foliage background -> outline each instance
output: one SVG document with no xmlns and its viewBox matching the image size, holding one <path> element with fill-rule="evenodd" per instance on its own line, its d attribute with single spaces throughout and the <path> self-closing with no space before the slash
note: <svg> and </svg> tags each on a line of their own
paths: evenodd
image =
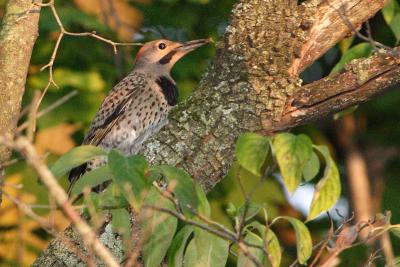
<svg viewBox="0 0 400 267">
<path fill-rule="evenodd" d="M 54 78 L 59 88 L 51 87 L 42 104 L 44 108 L 73 90 L 77 90 L 78 94 L 62 106 L 40 119 L 35 144 L 39 152 L 46 156 L 49 165 L 59 156 L 80 143 L 95 113 L 109 89 L 132 69 L 136 47 L 123 47 L 118 49 L 119 53 L 115 56 L 111 46 L 87 37 L 74 37 L 66 36 L 63 40 L 55 63 Z M 96 31 L 103 36 L 117 41 L 144 41 L 162 37 L 182 41 L 209 36 L 217 40 L 227 24 L 234 0 L 76 0 L 72 1 L 58 0 L 56 6 L 65 27 L 71 31 Z M 371 188 L 375 196 L 369 204 L 382 211 L 391 209 L 393 223 L 400 222 L 400 158 L 398 154 L 400 147 L 400 90 L 394 88 L 387 93 L 357 108 L 355 112 L 340 119 L 327 118 L 316 123 L 298 128 L 293 131 L 309 134 L 315 143 L 328 145 L 334 155 L 341 172 L 344 199 L 349 199 L 350 193 L 347 184 L 345 163 L 349 141 L 357 146 L 363 154 L 370 169 Z M 46 245 L 50 238 L 37 224 L 19 212 L 11 201 L 6 198 L 0 209 L 0 266 L 28 266 Z M 50 213 L 47 205 L 51 205 L 44 188 L 37 181 L 35 174 L 21 161 L 8 168 L 5 191 L 22 201 L 31 203 L 38 213 L 44 215 L 61 230 L 68 224 L 58 211 Z M 38 70 L 49 61 L 59 29 L 49 9 L 43 8 L 40 19 L 40 34 L 33 53 L 23 105 L 27 106 L 36 90 L 44 90 L 49 74 Z M 182 59 L 171 73 L 179 85 L 181 101 L 189 97 L 213 56 L 215 50 L 212 46 L 203 48 Z M 357 38 L 351 38 L 343 41 L 303 73 L 304 82 L 308 83 L 329 74 L 344 54 L 352 56 L 367 56 L 370 50 L 348 50 L 362 42 Z M 282 186 L 277 180 L 269 180 L 254 194 L 254 200 L 265 204 L 271 218 L 280 215 L 289 215 L 304 219 L 304 214 L 289 204 Z M 210 195 L 214 218 L 229 226 L 231 222 L 225 211 L 230 202 L 238 206 L 244 201 L 234 178 L 235 166 L 223 182 L 216 187 Z M 398 2 L 392 0 L 393 11 L 391 24 L 381 11 L 370 21 L 374 39 L 390 46 L 398 45 L 400 37 L 400 10 Z M 287 225 L 278 225 L 275 230 L 285 249 L 283 267 L 295 259 L 295 234 Z M 357 247 L 342 255 L 344 267 L 350 264 L 361 266 L 367 257 L 367 248 Z M 329 222 L 326 218 L 320 223 L 312 222 L 309 226 L 316 240 L 321 237 Z M 381 172 L 375 174 L 371 168 L 389 154 L 389 150 L 394 151 Z M 257 181 L 248 173 L 244 173 L 245 188 L 251 188 Z M 343 124 L 350 121 L 355 130 L 355 135 L 345 134 Z M 395 255 L 400 255 L 400 241 L 392 238 Z M 0 2 L 0 17 L 4 11 L 5 0 Z M 11 184 L 23 184 L 23 189 L 15 189 Z M 66 185 L 66 178 L 60 181 Z"/>
</svg>

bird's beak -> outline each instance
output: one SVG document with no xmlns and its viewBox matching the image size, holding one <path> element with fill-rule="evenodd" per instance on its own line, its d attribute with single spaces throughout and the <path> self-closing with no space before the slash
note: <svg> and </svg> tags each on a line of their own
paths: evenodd
<svg viewBox="0 0 400 267">
<path fill-rule="evenodd" d="M 212 39 L 210 38 L 206 39 L 202 39 L 194 40 L 186 42 L 179 46 L 174 49 L 176 51 L 185 54 L 198 48 L 204 45 L 212 42 Z"/>
<path fill-rule="evenodd" d="M 179 44 L 169 52 L 161 58 L 158 62 L 162 65 L 167 65 L 171 67 L 181 58 L 188 53 L 196 49 L 197 48 L 209 43 L 213 41 L 210 37 L 209 39 L 201 39 L 189 41 L 185 43 L 181 44 Z"/>
</svg>

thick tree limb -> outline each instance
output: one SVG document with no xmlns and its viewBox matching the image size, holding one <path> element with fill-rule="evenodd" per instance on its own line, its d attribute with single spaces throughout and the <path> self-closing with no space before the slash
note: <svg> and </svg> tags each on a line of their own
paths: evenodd
<svg viewBox="0 0 400 267">
<path fill-rule="evenodd" d="M 24 17 L 25 13 L 31 6 L 31 0 L 9 0 L 6 7 L 6 12 L 2 22 L 0 34 L 0 128 L 0 133 L 5 133 L 9 134 L 13 132 L 17 124 L 17 120 L 19 116 L 21 101 L 25 87 L 25 83 L 33 46 L 38 35 L 38 23 L 40 8 L 35 9 L 34 13 Z M 8 160 L 11 154 L 10 150 L 5 147 L 0 145 L 0 164 Z M 1 202 L 1 185 L 3 180 L 4 170 L 0 170 L 0 204 Z"/>
<path fill-rule="evenodd" d="M 234 161 L 234 143 L 240 134 L 247 131 L 270 133 L 298 125 L 366 100 L 398 82 L 398 61 L 394 58 L 383 58 L 376 56 L 369 59 L 355 61 L 341 74 L 337 74 L 302 88 L 299 73 L 351 31 L 345 24 L 341 24 L 335 12 L 328 10 L 327 4 L 338 5 L 336 0 L 319 1 L 311 0 L 297 6 L 297 1 L 239 0 L 232 11 L 231 22 L 218 46 L 214 61 L 200 83 L 199 87 L 190 99 L 176 108 L 170 116 L 170 123 L 143 146 L 142 152 L 152 164 L 170 164 L 183 168 L 209 192 L 224 176 Z M 343 3 L 349 3 L 346 13 L 353 25 L 359 25 L 378 11 L 385 1 L 351 0 L 342 0 Z M 70 255 L 56 239 L 36 262 L 34 266 L 45 266 L 53 264 L 72 266 Z M 116 254 L 121 255 L 120 241 L 108 233 L 104 233 L 107 237 L 107 246 L 112 248 Z M 329 36 L 329 41 L 325 42 L 320 41 L 323 36 Z M 345 81 L 346 89 L 340 88 Z M 317 43 L 321 43 L 321 47 L 317 48 Z"/>
<path fill-rule="evenodd" d="M 293 76 L 297 76 L 308 66 L 325 53 L 340 40 L 347 36 L 351 36 L 353 30 L 361 27 L 362 23 L 370 18 L 386 4 L 389 0 L 349 0 L 345 1 L 341 0 L 333 0 L 329 1 L 322 1 L 315 11 L 313 25 L 303 24 L 300 27 L 309 28 L 307 39 L 302 45 L 300 52 L 300 56 L 294 60 L 292 65 L 289 69 L 289 73 Z M 312 6 L 314 2 L 311 0 L 306 4 Z M 354 29 L 349 26 L 349 22 Z"/>
<path fill-rule="evenodd" d="M 273 130 L 282 130 L 320 118 L 332 113 L 366 101 L 390 88 L 400 83 L 400 57 L 385 56 L 385 54 L 377 54 L 369 58 L 357 60 L 346 66 L 345 70 L 341 73 L 334 74 L 325 78 L 305 86 L 288 99 L 286 108 L 281 120 Z"/>
</svg>

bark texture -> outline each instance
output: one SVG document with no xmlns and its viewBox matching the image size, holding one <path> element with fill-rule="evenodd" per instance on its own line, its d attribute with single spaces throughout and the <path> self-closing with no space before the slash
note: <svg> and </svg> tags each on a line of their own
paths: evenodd
<svg viewBox="0 0 400 267">
<path fill-rule="evenodd" d="M 349 106 L 364 101 L 395 84 L 399 83 L 400 62 L 397 58 L 385 55 L 376 55 L 367 59 L 354 61 L 343 72 L 302 87 L 298 75 L 303 70 L 351 31 L 341 20 L 337 10 L 341 9 L 356 27 L 375 14 L 388 1 L 352 0 L 343 1 L 331 0 L 324 1 L 308 0 L 299 5 L 293 0 L 280 1 L 266 0 L 239 0 L 233 9 L 230 23 L 218 45 L 215 59 L 204 76 L 198 88 L 191 98 L 173 111 L 170 117 L 170 124 L 145 144 L 142 151 L 152 164 L 170 164 L 183 168 L 189 173 L 209 191 L 225 176 L 234 159 L 234 144 L 239 135 L 244 132 L 251 131 L 269 134 L 313 120 Z M 76 266 L 70 261 L 71 253 L 56 239 L 37 261 L 34 266 Z M 115 253 L 121 255 L 118 239 L 106 231 L 103 235 Z"/>
<path fill-rule="evenodd" d="M 25 83 L 32 51 L 36 39 L 38 35 L 38 22 L 40 9 L 36 8 L 34 12 L 26 15 L 26 11 L 31 7 L 32 0 L 8 0 L 6 10 L 2 23 L 0 33 L 0 133 L 12 134 L 16 126 L 20 110 L 22 97 L 25 89 Z M 5 147 L 0 145 L 0 165 L 9 159 L 11 152 Z M 2 182 L 4 171 L 0 168 L 0 186 Z M 1 202 L 1 189 L 0 191 L 0 204 Z"/>
</svg>

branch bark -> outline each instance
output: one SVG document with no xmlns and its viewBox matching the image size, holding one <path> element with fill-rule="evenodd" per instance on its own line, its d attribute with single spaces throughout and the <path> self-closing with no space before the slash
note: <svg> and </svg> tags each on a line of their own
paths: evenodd
<svg viewBox="0 0 400 267">
<path fill-rule="evenodd" d="M 170 123 L 144 145 L 142 152 L 152 164 L 170 164 L 183 168 L 209 192 L 222 179 L 229 169 L 234 159 L 234 144 L 239 135 L 248 130 L 268 134 L 295 126 L 321 117 L 354 104 L 365 101 L 395 84 L 399 84 L 399 59 L 377 55 L 368 59 L 356 61 L 349 65 L 343 73 L 333 75 L 309 85 L 301 86 L 300 72 L 314 61 L 351 31 L 345 24 L 340 23 L 337 11 L 340 5 L 338 0 L 319 1 L 310 0 L 298 5 L 296 0 L 279 1 L 259 0 L 239 0 L 233 9 L 230 23 L 222 39 L 218 44 L 216 57 L 201 81 L 199 87 L 188 101 L 178 106 L 170 116 Z M 354 0 L 345 0 L 345 13 L 354 25 L 359 25 L 378 11 L 386 1 Z M 70 255 L 56 239 L 36 262 L 35 266 L 63 265 L 72 266 Z M 112 234 L 105 232 L 104 237 L 117 255 L 121 255 L 121 247 L 114 247 L 119 241 Z M 329 41 L 320 41 L 325 36 L 329 36 Z"/>
<path fill-rule="evenodd" d="M 332 113 L 366 101 L 392 87 L 400 82 L 400 60 L 398 56 L 393 57 L 385 52 L 382 54 L 378 53 L 366 59 L 355 60 L 348 64 L 341 73 L 337 73 L 305 86 L 287 99 L 287 103 L 281 120 L 275 126 L 273 130 L 282 130 L 320 118 L 324 117 Z M 393 54 L 399 53 L 400 49 L 394 49 Z"/>
<path fill-rule="evenodd" d="M 2 22 L 0 34 L 0 128 L 0 134 L 12 134 L 16 127 L 19 115 L 22 97 L 25 89 L 25 85 L 28 68 L 34 43 L 38 35 L 38 24 L 40 8 L 36 8 L 33 13 L 25 16 L 26 12 L 31 6 L 31 0 L 9 0 L 6 7 L 6 11 Z M 8 160 L 11 154 L 10 150 L 4 146 L 0 144 L 0 165 Z M 3 182 L 4 170 L 0 170 L 0 205 L 1 203 L 1 185 Z"/>
<path fill-rule="evenodd" d="M 293 76 L 297 76 L 303 70 L 326 52 L 340 40 L 347 36 L 351 36 L 353 29 L 349 28 L 348 23 L 350 23 L 355 29 L 359 29 L 364 22 L 370 18 L 377 12 L 387 3 L 390 1 L 386 0 L 377 0 L 373 1 L 365 0 L 360 1 L 354 0 L 349 0 L 345 1 L 339 0 L 331 0 L 329 1 L 323 1 L 316 10 L 314 17 L 315 19 L 312 25 L 304 24 L 300 26 L 305 28 L 310 27 L 308 38 L 302 45 L 301 50 L 300 57 L 295 59 L 292 65 L 289 69 L 289 73 Z M 313 4 L 310 0 L 308 4 Z M 343 19 L 345 17 L 347 21 Z"/>
</svg>

